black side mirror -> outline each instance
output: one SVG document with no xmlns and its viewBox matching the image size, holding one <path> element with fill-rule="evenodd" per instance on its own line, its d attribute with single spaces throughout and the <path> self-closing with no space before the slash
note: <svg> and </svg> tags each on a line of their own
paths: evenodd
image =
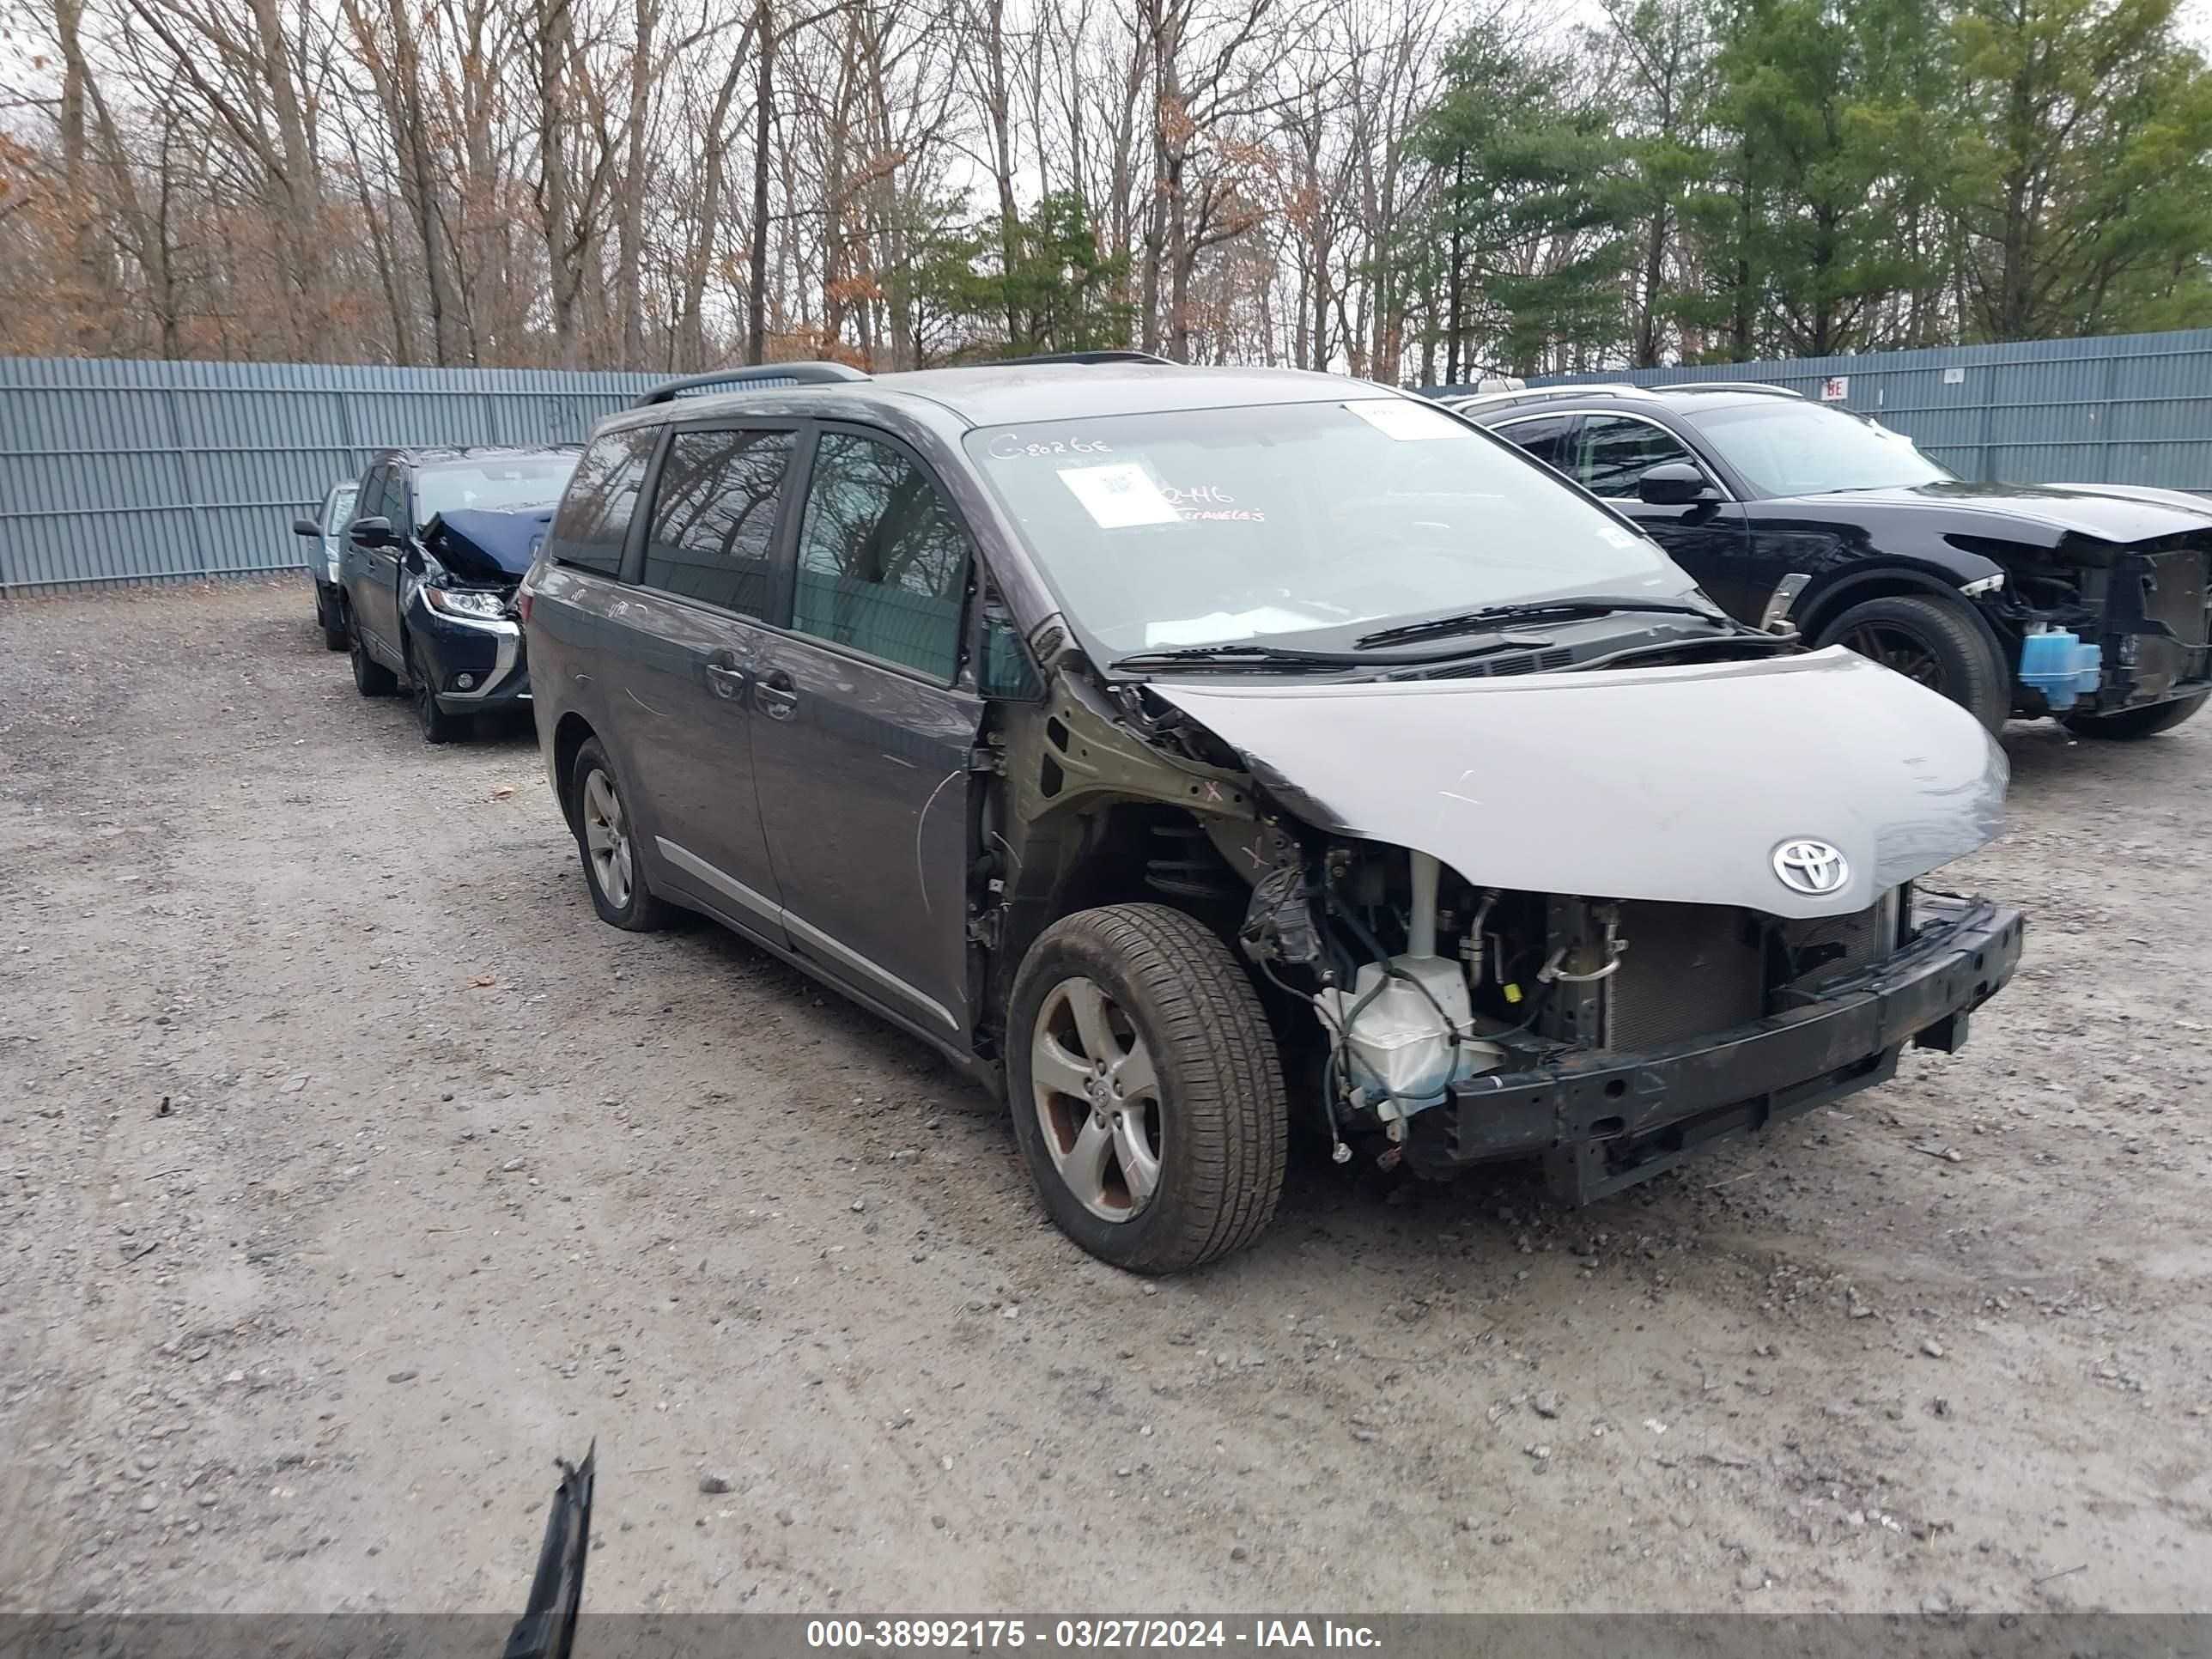
<svg viewBox="0 0 2212 1659">
<path fill-rule="evenodd" d="M 313 519 L 302 516 L 295 519 L 292 528 L 295 534 L 305 538 L 319 538 L 323 533 L 321 526 Z"/>
<path fill-rule="evenodd" d="M 1044 687 L 1023 645 L 1011 617 L 994 605 L 986 611 L 982 633 L 982 653 L 977 677 L 979 691 L 985 696 L 1031 702 L 1043 696 Z"/>
<path fill-rule="evenodd" d="M 363 548 L 374 548 L 391 545 L 395 540 L 389 519 L 380 515 L 355 520 L 349 527 L 349 538 L 354 545 Z"/>
<path fill-rule="evenodd" d="M 1662 506 L 1684 506 L 1717 498 L 1717 495 L 1699 468 L 1687 461 L 1656 465 L 1641 474 L 1638 481 L 1638 497 L 1646 504 Z"/>
<path fill-rule="evenodd" d="M 402 556 L 402 564 L 408 572 L 419 576 L 424 574 L 426 567 L 423 556 L 419 550 L 410 547 Z"/>
</svg>

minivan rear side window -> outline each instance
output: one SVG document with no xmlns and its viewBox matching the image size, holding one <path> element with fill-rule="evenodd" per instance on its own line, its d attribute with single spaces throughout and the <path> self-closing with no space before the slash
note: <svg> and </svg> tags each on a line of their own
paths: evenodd
<svg viewBox="0 0 2212 1659">
<path fill-rule="evenodd" d="M 545 551 L 550 560 L 614 576 L 619 575 L 624 544 L 659 429 L 647 426 L 607 434 L 590 443 L 574 470 L 547 538 Z"/>
<path fill-rule="evenodd" d="M 957 668 L 961 617 L 969 550 L 968 538 L 932 478 L 902 451 L 884 442 L 848 433 L 826 432 L 817 441 L 800 533 L 793 628 L 951 683 Z"/>
<path fill-rule="evenodd" d="M 675 433 L 662 463 L 645 549 L 641 579 L 644 585 L 750 617 L 765 617 L 770 599 L 774 532 L 781 490 L 794 447 L 794 435 L 788 431 L 706 430 Z"/>
</svg>

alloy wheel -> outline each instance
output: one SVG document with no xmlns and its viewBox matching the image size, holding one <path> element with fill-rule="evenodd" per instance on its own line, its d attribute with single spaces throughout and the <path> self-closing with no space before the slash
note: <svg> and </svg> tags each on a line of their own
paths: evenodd
<svg viewBox="0 0 2212 1659">
<path fill-rule="evenodd" d="M 1868 622 L 1853 628 L 1838 641 L 1848 649 L 1935 690 L 1944 690 L 1942 667 L 1931 645 L 1912 631 L 1887 622 Z"/>
<path fill-rule="evenodd" d="M 635 880 L 632 845 L 626 817 L 618 793 L 605 771 L 593 769 L 586 779 L 581 794 L 581 811 L 586 851 L 596 882 L 609 904 L 619 912 L 628 905 Z"/>
<path fill-rule="evenodd" d="M 1158 1188 L 1164 1148 L 1164 1123 L 1156 1066 L 1143 1037 L 1124 1011 L 1091 979 L 1074 975 L 1054 986 L 1041 1004 L 1033 1030 L 1030 1067 L 1036 1109 L 1047 1155 L 1066 1188 L 1091 1213 L 1109 1222 L 1127 1222 L 1141 1213 Z"/>
</svg>

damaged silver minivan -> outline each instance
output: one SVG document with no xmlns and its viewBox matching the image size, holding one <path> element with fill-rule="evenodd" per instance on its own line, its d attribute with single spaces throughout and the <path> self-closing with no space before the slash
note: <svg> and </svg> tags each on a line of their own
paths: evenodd
<svg viewBox="0 0 2212 1659">
<path fill-rule="evenodd" d="M 1632 525 L 1509 445 L 1417 398 L 1327 374 L 1178 368 L 1124 353 L 869 377 L 836 364 L 787 364 L 672 384 L 599 428 L 521 592 L 543 751 L 599 915 L 617 927 L 653 927 L 673 905 L 707 914 L 925 1039 L 1005 1097 L 1045 1206 L 1085 1250 L 1140 1273 L 1186 1269 L 1252 1241 L 1271 1218 L 1294 1127 L 1323 1146 L 1437 1177 L 1492 1159 L 1540 1157 L 1562 1200 L 1585 1203 L 1663 1170 L 1706 1146 L 1889 1078 L 1907 1043 L 1952 1052 L 2020 957 L 2020 914 L 1924 879 L 1998 832 L 2003 755 L 1972 715 L 1884 667 L 1732 622 Z"/>
</svg>

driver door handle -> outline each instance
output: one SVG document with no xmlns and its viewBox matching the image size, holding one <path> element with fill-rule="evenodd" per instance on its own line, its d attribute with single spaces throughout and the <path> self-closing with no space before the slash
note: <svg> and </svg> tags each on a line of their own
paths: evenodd
<svg viewBox="0 0 2212 1659">
<path fill-rule="evenodd" d="M 704 665 L 704 673 L 709 687 L 717 697 L 726 701 L 741 702 L 750 677 L 739 665 L 733 653 L 721 650 L 708 659 Z"/>
</svg>

